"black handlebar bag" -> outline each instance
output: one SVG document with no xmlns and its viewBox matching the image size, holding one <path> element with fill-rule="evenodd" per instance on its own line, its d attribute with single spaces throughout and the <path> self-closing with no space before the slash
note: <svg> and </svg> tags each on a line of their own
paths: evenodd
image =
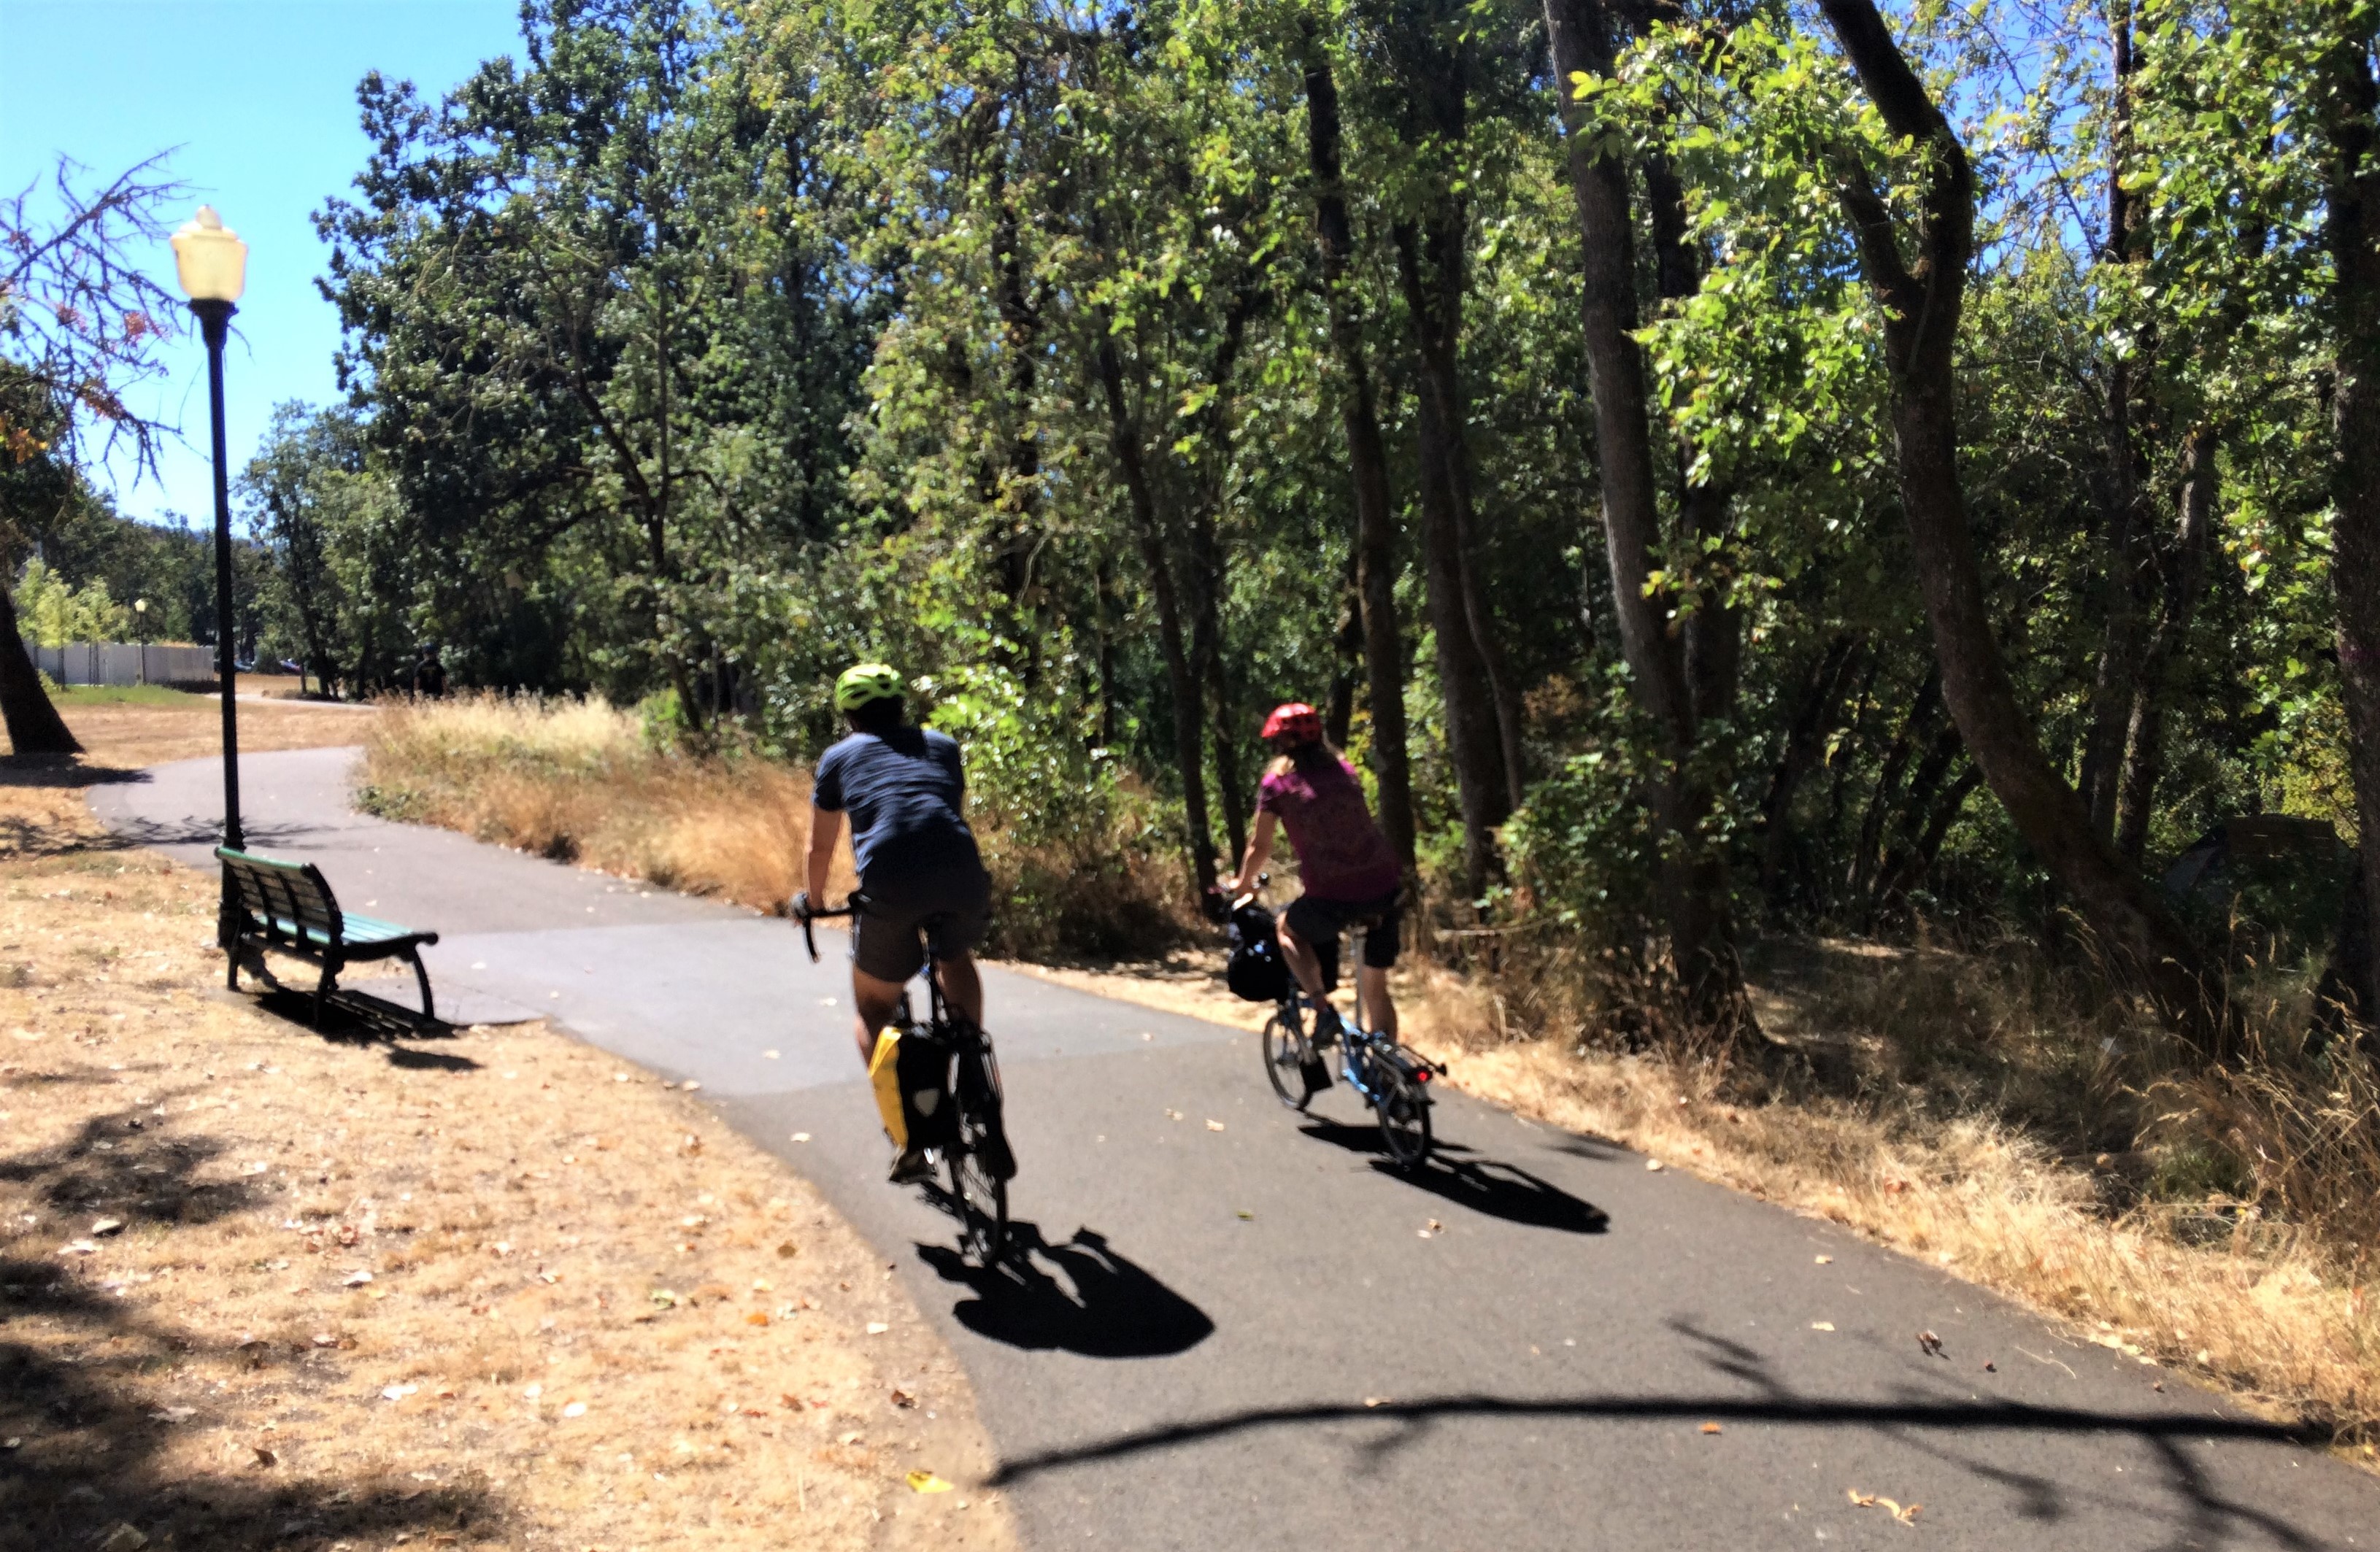
<svg viewBox="0 0 2380 1552">
<path fill-rule="evenodd" d="M 1256 1002 L 1276 1002 L 1287 993 L 1291 978 L 1278 938 L 1273 913 L 1253 900 L 1232 911 L 1229 928 L 1231 949 L 1225 975 L 1230 990 L 1239 999 Z"/>
</svg>

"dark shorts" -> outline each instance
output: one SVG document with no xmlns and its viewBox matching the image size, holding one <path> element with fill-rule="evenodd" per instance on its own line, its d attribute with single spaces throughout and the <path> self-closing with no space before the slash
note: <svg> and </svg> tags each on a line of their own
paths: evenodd
<svg viewBox="0 0 2380 1552">
<path fill-rule="evenodd" d="M 1401 891 L 1366 902 L 1345 902 L 1303 895 L 1287 908 L 1283 918 L 1290 930 L 1335 967 L 1339 939 L 1353 924 L 1366 918 L 1378 918 L 1366 934 L 1361 963 L 1369 968 L 1387 969 L 1396 963 L 1401 943 Z"/>
<path fill-rule="evenodd" d="M 969 861 L 919 872 L 904 871 L 879 878 L 885 870 L 874 869 L 861 883 L 867 904 L 854 923 L 852 955 L 856 967 L 872 976 L 892 983 L 905 983 L 923 967 L 929 928 L 936 958 L 944 961 L 972 951 L 987 932 L 990 912 L 990 879 L 979 864 Z"/>
</svg>

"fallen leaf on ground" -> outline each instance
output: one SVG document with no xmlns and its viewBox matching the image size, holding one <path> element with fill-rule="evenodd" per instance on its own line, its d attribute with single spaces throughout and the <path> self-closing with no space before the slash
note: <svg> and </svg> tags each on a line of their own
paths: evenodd
<svg viewBox="0 0 2380 1552">
<path fill-rule="evenodd" d="M 149 1544 L 149 1537 L 128 1522 L 120 1522 L 99 1545 L 99 1552 L 136 1552 Z"/>
<path fill-rule="evenodd" d="M 584 1416 L 589 1410 L 588 1404 L 582 1401 L 573 1401 L 563 1407 L 562 1415 L 565 1418 L 575 1418 Z"/>
<path fill-rule="evenodd" d="M 1982 1366 L 1984 1372 L 1991 1373 L 1996 1372 L 1996 1364 L 1990 1360 L 1986 1360 Z"/>
<path fill-rule="evenodd" d="M 1221 1132 L 1226 1129 L 1225 1123 L 1209 1118 L 1206 1122 L 1207 1129 L 1212 1132 Z"/>
<path fill-rule="evenodd" d="M 866 1327 L 866 1332 L 869 1335 L 879 1335 L 889 1331 L 889 1324 L 882 1322 L 868 1322 Z"/>
<path fill-rule="evenodd" d="M 1916 1516 L 1922 1511 L 1923 1504 L 1912 1504 L 1905 1507 L 1890 1497 L 1871 1494 L 1864 1494 L 1855 1488 L 1846 1491 L 1851 1502 L 1857 1507 L 1882 1507 L 1900 1523 L 1912 1526 Z"/>
<path fill-rule="evenodd" d="M 1242 1220 L 1252 1220 L 1255 1215 L 1252 1211 L 1245 1209 L 1238 1209 L 1235 1216 Z"/>
<path fill-rule="evenodd" d="M 806 1132 L 798 1132 L 791 1134 L 791 1141 L 797 1143 L 808 1143 L 811 1139 L 811 1134 Z"/>
<path fill-rule="evenodd" d="M 278 1458 L 274 1451 L 265 1447 L 252 1447 L 256 1464 L 261 1467 L 270 1467 L 277 1463 Z"/>
<path fill-rule="evenodd" d="M 912 1490 L 921 1494 L 932 1494 L 951 1491 L 953 1485 L 929 1471 L 917 1470 L 907 1473 L 906 1480 Z"/>
<path fill-rule="evenodd" d="M 373 1281 L 373 1273 L 359 1269 L 349 1274 L 343 1281 L 342 1286 L 348 1287 L 361 1287 Z"/>
<path fill-rule="evenodd" d="M 1382 1397 L 1365 1397 L 1363 1403 L 1366 1408 L 1375 1408 L 1388 1403 L 1391 1398 Z"/>
<path fill-rule="evenodd" d="M 407 1384 L 391 1386 L 383 1388 L 381 1393 L 383 1399 L 391 1400 L 400 1400 L 417 1392 L 419 1388 L 417 1385 Z"/>
<path fill-rule="evenodd" d="M 1947 1357 L 1940 1339 L 1929 1329 L 1918 1332 L 1916 1339 L 1922 1350 L 1930 1355 Z"/>
<path fill-rule="evenodd" d="M 60 1247 L 58 1255 L 88 1255 L 96 1254 L 98 1247 L 95 1243 L 88 1239 L 78 1239 Z"/>
<path fill-rule="evenodd" d="M 1716 1422 L 1706 1422 L 1700 1425 L 1699 1432 L 1704 1435 L 1717 1435 L 1722 1432 L 1721 1425 Z"/>
<path fill-rule="evenodd" d="M 916 1408 L 917 1399 L 906 1389 L 896 1387 L 890 1391 L 890 1398 L 893 1405 L 900 1408 Z"/>
<path fill-rule="evenodd" d="M 1816 1265 L 1827 1265 L 1831 1263 L 1833 1257 L 1826 1255 L 1817 1255 L 1815 1259 Z"/>
<path fill-rule="evenodd" d="M 1649 1158 L 1645 1162 L 1645 1170 L 1650 1172 L 1660 1172 L 1664 1167 L 1660 1160 Z"/>
<path fill-rule="evenodd" d="M 115 1218 L 103 1218 L 92 1224 L 90 1232 L 94 1237 L 113 1234 L 122 1230 L 124 1225 L 122 1220 Z"/>
<path fill-rule="evenodd" d="M 148 1413 L 151 1420 L 170 1423 L 179 1423 L 187 1421 L 195 1415 L 195 1408 L 184 1406 L 169 1406 Z"/>
<path fill-rule="evenodd" d="M 1816 1331 L 1828 1332 L 1833 1332 L 1836 1328 L 1833 1323 L 1828 1321 L 1813 1321 L 1810 1328 Z"/>
<path fill-rule="evenodd" d="M 1178 1122 L 1185 1118 L 1184 1112 L 1168 1107 L 1164 1111 L 1170 1119 Z"/>
</svg>

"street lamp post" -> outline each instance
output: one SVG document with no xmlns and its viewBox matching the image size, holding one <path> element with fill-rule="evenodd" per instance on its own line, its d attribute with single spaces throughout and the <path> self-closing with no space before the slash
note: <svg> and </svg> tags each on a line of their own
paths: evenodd
<svg viewBox="0 0 2380 1552">
<path fill-rule="evenodd" d="M 228 504 L 222 358 L 229 322 L 243 290 L 247 247 L 210 206 L 201 206 L 194 218 L 172 236 L 179 281 L 200 322 L 208 352 L 214 498 L 217 625 L 225 792 L 224 846 L 244 850 L 239 811 L 236 702 L 234 576 Z M 225 889 L 220 931 L 226 952 L 234 952 L 230 894 Z"/>
</svg>

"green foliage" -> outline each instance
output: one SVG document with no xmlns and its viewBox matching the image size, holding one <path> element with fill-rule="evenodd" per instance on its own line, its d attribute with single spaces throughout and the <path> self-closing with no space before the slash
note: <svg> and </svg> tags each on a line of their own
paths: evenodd
<svg viewBox="0 0 2380 1552">
<path fill-rule="evenodd" d="M 14 600 L 21 629 L 45 648 L 70 644 L 130 640 L 134 611 L 112 598 L 104 581 L 94 579 L 77 589 L 40 559 L 29 562 L 14 590 Z"/>
</svg>

